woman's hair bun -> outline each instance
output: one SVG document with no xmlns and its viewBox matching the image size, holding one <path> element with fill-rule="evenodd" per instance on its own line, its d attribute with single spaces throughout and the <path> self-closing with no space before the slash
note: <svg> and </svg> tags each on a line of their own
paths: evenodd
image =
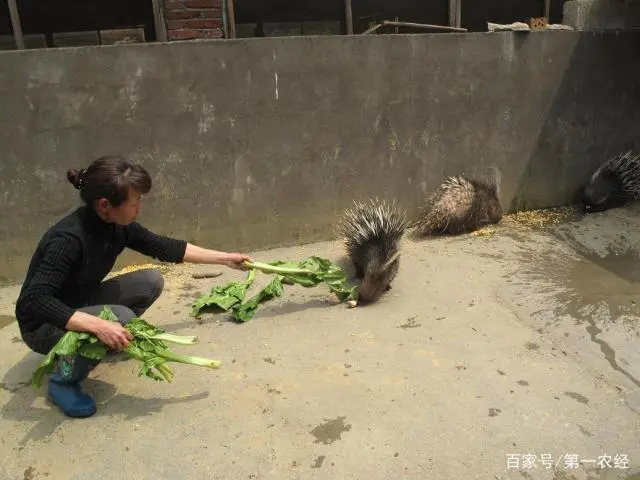
<svg viewBox="0 0 640 480">
<path fill-rule="evenodd" d="M 82 186 L 82 175 L 83 171 L 79 171 L 76 169 L 72 168 L 67 171 L 67 178 L 70 183 L 77 189 L 80 189 Z"/>
</svg>

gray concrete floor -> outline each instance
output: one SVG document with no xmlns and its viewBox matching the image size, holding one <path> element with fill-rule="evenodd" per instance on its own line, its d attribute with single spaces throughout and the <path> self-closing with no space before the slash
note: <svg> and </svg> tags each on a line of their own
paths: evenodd
<svg viewBox="0 0 640 480">
<path fill-rule="evenodd" d="M 85 384 L 99 404 L 99 412 L 90 419 L 70 420 L 45 402 L 43 392 L 26 384 L 40 358 L 21 343 L 15 322 L 2 328 L 0 338 L 0 474 L 12 479 L 319 479 L 634 479 L 640 470 L 640 352 L 638 348 L 640 287 L 640 241 L 638 209 L 630 207 L 551 227 L 531 229 L 508 218 L 490 235 L 406 241 L 401 270 L 392 290 L 376 305 L 349 309 L 333 301 L 325 288 L 286 287 L 284 297 L 263 306 L 255 319 L 245 324 L 229 323 L 224 316 L 205 316 L 200 322 L 188 317 L 190 303 L 213 284 L 241 278 L 242 273 L 230 271 L 215 279 L 194 280 L 191 273 L 213 267 L 183 266 L 167 272 L 166 292 L 146 318 L 173 332 L 199 335 L 201 344 L 179 350 L 223 361 L 217 372 L 175 364 L 176 382 L 168 384 L 137 377 L 137 362 L 102 362 Z M 331 242 L 253 254 L 262 261 L 318 255 L 342 261 L 341 245 Z M 0 290 L 0 315 L 11 315 L 17 287 Z M 594 461 L 607 454 L 612 467 L 625 466 L 614 459 L 627 455 L 629 468 L 600 469 Z M 525 453 L 537 456 L 533 469 L 522 464 Z M 549 455 L 555 468 L 545 468 L 543 455 Z M 571 468 L 571 454 L 578 457 L 577 468 Z"/>
</svg>

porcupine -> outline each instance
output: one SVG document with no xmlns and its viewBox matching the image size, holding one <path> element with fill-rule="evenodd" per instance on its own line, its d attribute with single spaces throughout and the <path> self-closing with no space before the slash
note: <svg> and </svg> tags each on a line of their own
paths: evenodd
<svg viewBox="0 0 640 480">
<path fill-rule="evenodd" d="M 437 234 L 456 234 L 474 231 L 486 225 L 498 223 L 502 219 L 503 211 L 499 199 L 501 175 L 500 170 L 492 166 L 493 175 L 482 178 L 471 178 L 465 175 L 456 175 L 448 178 L 430 195 L 414 220 L 408 226 L 414 236 L 420 237 Z"/>
<path fill-rule="evenodd" d="M 586 212 L 598 212 L 613 208 L 621 207 L 630 200 L 636 200 L 640 198 L 640 155 L 630 150 L 625 153 L 618 154 L 608 159 L 598 167 L 583 190 L 582 195 L 582 201 Z"/>
<path fill-rule="evenodd" d="M 407 228 L 408 221 L 405 212 L 396 205 L 395 201 L 389 202 L 375 198 L 366 203 L 354 201 L 354 206 L 344 212 L 342 221 L 339 226 L 339 231 L 344 239 L 346 251 L 355 268 L 357 278 L 361 280 L 358 290 L 357 302 L 366 304 L 378 300 L 383 293 L 391 288 L 391 283 L 398 274 L 400 263 L 400 242 Z"/>
</svg>

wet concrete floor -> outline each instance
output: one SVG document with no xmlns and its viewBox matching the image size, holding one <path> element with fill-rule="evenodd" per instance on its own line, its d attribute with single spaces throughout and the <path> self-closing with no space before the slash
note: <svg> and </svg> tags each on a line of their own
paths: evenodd
<svg viewBox="0 0 640 480">
<path fill-rule="evenodd" d="M 640 209 L 631 207 L 571 220 L 555 226 L 531 229 L 507 219 L 489 236 L 463 236 L 405 243 L 400 273 L 391 291 L 376 305 L 351 309 L 336 303 L 322 286 L 312 289 L 286 286 L 284 297 L 263 306 L 253 320 L 244 324 L 229 323 L 224 315 L 208 315 L 197 321 L 188 316 L 190 302 L 213 285 L 242 278 L 240 273 L 228 271 L 218 278 L 194 279 L 192 274 L 212 267 L 183 266 L 166 271 L 166 291 L 146 318 L 172 332 L 199 336 L 200 344 L 179 351 L 220 359 L 223 366 L 214 372 L 178 364 L 173 385 L 138 377 L 135 361 L 105 361 L 93 372 L 85 387 L 98 401 L 99 411 L 92 419 L 69 420 L 44 401 L 44 390 L 28 386 L 31 373 L 42 357 L 27 351 L 13 322 L 0 329 L 0 478 L 23 479 L 181 478 L 194 479 L 637 479 L 640 474 L 640 258 Z M 328 242 L 301 247 L 252 253 L 257 260 L 298 259 L 315 254 L 343 262 L 340 244 Z M 0 320 L 12 316 L 17 287 L 0 290 Z"/>
</svg>

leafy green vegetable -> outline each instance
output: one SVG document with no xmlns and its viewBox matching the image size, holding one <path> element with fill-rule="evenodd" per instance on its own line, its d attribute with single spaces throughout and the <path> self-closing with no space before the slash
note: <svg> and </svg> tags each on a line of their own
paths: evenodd
<svg viewBox="0 0 640 480">
<path fill-rule="evenodd" d="M 165 333 L 162 329 L 151 325 L 141 318 L 135 317 L 124 327 L 131 332 L 133 339 L 124 351 L 132 358 L 141 362 L 139 376 L 147 376 L 158 381 L 164 380 L 171 382 L 175 376 L 167 364 L 169 362 L 176 362 L 214 369 L 219 367 L 219 361 L 198 357 L 181 355 L 174 352 L 167 347 L 165 342 L 184 345 L 192 345 L 198 342 L 196 336 L 182 336 Z M 107 353 L 108 349 L 95 335 L 84 332 L 68 331 L 64 335 L 45 357 L 32 376 L 32 385 L 39 388 L 45 374 L 53 372 L 60 357 L 79 355 L 95 360 L 102 360 Z M 103 320 L 119 321 L 109 306 L 105 305 L 99 315 Z"/>
<path fill-rule="evenodd" d="M 257 310 L 260 304 L 282 295 L 283 291 L 283 284 L 297 284 L 307 288 L 314 287 L 321 283 L 325 283 L 341 302 L 352 301 L 356 298 L 356 287 L 348 287 L 346 276 L 340 267 L 326 259 L 314 255 L 299 262 L 292 262 L 278 261 L 269 263 L 255 262 L 245 262 L 245 266 L 250 269 L 247 278 L 243 281 L 230 283 L 224 286 L 214 286 L 210 293 L 201 295 L 192 305 L 191 316 L 198 317 L 202 312 L 212 308 L 225 311 L 231 310 L 233 318 L 237 321 L 245 322 L 251 319 Z M 273 280 L 257 294 L 243 303 L 247 292 L 255 279 L 257 269 L 266 274 L 274 274 Z"/>
<path fill-rule="evenodd" d="M 201 295 L 199 299 L 192 305 L 192 315 L 195 316 L 201 311 L 205 309 L 211 309 L 211 307 L 216 307 L 224 311 L 228 311 L 232 307 L 244 299 L 246 292 L 253 282 L 256 274 L 255 270 L 250 270 L 247 279 L 244 281 L 230 283 L 224 286 L 215 286 L 209 294 Z"/>
<path fill-rule="evenodd" d="M 257 294 L 244 303 L 236 305 L 233 311 L 234 318 L 242 322 L 249 321 L 253 316 L 257 310 L 260 304 L 273 298 L 281 296 L 283 292 L 283 279 L 282 275 L 277 274 L 270 283 Z"/>
</svg>

